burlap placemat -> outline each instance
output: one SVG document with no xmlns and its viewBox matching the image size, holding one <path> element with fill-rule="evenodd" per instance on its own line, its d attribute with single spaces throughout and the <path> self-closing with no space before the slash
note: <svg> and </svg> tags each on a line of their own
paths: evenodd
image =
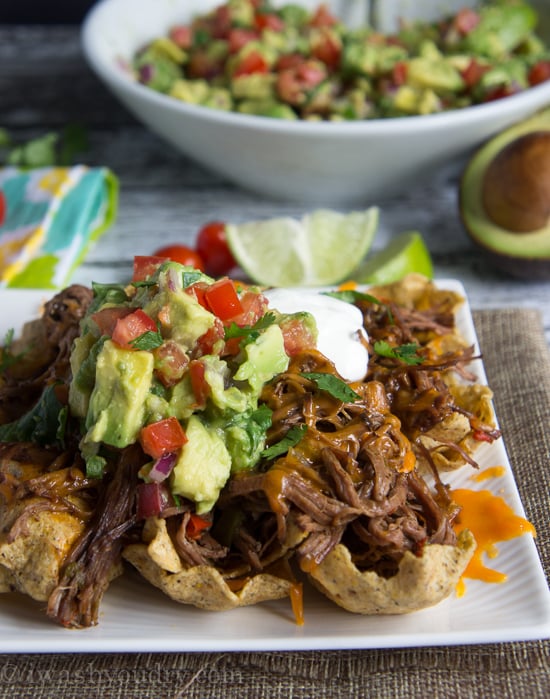
<svg viewBox="0 0 550 699">
<path fill-rule="evenodd" d="M 208 699 L 218 697 L 225 699 L 294 699 L 301 698 L 334 699 L 368 696 L 374 699 L 445 697 L 460 699 L 484 697 L 546 699 L 550 696 L 550 642 L 529 642 L 457 647 L 388 650 L 269 653 L 90 655 L 0 655 L 0 699 L 92 699 L 107 697 L 115 699 Z M 547 576 L 549 569 L 549 502 L 548 485 L 550 468 L 550 357 L 538 312 L 534 310 L 475 311 L 474 319 L 490 384 L 494 390 L 496 409 L 527 516 L 537 527 L 537 543 Z"/>
</svg>

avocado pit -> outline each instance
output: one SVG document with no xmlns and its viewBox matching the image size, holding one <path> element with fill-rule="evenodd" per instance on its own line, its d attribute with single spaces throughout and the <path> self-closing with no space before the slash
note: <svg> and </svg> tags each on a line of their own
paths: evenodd
<svg viewBox="0 0 550 699">
<path fill-rule="evenodd" d="M 550 106 L 497 134 L 482 145 L 469 161 L 462 175 L 459 191 L 460 214 L 466 231 L 475 245 L 492 265 L 510 276 L 527 279 L 550 280 Z"/>
<path fill-rule="evenodd" d="M 546 227 L 550 220 L 550 131 L 534 131 L 514 139 L 497 153 L 486 169 L 482 184 L 482 196 L 483 206 L 489 219 L 503 229 L 517 233 L 526 233 Z"/>
</svg>

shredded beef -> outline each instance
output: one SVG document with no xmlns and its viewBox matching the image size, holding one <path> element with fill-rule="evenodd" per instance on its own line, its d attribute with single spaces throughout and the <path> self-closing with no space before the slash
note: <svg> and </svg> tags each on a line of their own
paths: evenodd
<svg viewBox="0 0 550 699">
<path fill-rule="evenodd" d="M 20 355 L 20 361 L 4 370 L 0 384 L 0 425 L 14 421 L 30 410 L 41 396 L 46 386 L 58 382 L 66 384 L 70 381 L 70 352 L 74 340 L 80 332 L 79 324 L 92 300 L 92 290 L 79 285 L 73 285 L 58 293 L 46 304 L 41 318 L 28 324 L 24 329 L 22 337 L 15 342 L 12 351 L 14 355 Z"/>
<path fill-rule="evenodd" d="M 139 468 L 143 465 L 143 456 L 140 448 L 134 445 L 124 449 L 108 474 L 104 476 L 100 484 L 101 492 L 91 521 L 65 561 L 58 585 L 49 596 L 47 614 L 65 627 L 85 627 L 97 624 L 100 602 L 120 561 L 125 536 L 135 523 L 135 492 Z"/>
</svg>

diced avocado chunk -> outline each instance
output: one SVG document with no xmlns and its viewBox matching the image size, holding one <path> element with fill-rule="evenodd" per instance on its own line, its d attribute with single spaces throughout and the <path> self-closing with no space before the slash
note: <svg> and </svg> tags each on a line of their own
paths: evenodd
<svg viewBox="0 0 550 699">
<path fill-rule="evenodd" d="M 478 25 L 464 37 L 464 47 L 471 52 L 491 57 L 498 57 L 516 48 L 524 41 L 535 28 L 537 23 L 537 13 L 532 7 L 524 3 L 500 4 L 482 8 L 480 14 L 481 19 Z"/>
<path fill-rule="evenodd" d="M 109 339 L 104 344 L 97 358 L 95 386 L 91 395 L 86 421 L 87 433 L 85 441 L 104 443 L 121 448 L 135 442 L 143 424 L 146 400 L 151 386 L 153 374 L 153 356 L 150 352 L 127 350 L 119 347 Z"/>
<path fill-rule="evenodd" d="M 151 318 L 158 318 L 161 313 L 163 328 L 163 336 L 179 343 L 186 349 L 191 349 L 199 338 L 215 324 L 215 316 L 200 305 L 194 297 L 179 289 L 172 291 L 163 288 L 143 309 Z"/>
<path fill-rule="evenodd" d="M 173 61 L 179 64 L 183 64 L 187 59 L 186 53 L 173 41 L 167 37 L 160 37 L 151 42 L 150 49 L 159 53 L 160 54 L 164 54 Z"/>
<path fill-rule="evenodd" d="M 234 103 L 230 91 L 227 89 L 219 87 L 212 87 L 208 95 L 202 104 L 204 106 L 224 111 L 231 111 L 234 107 Z"/>
<path fill-rule="evenodd" d="M 95 368 L 97 356 L 103 345 L 103 340 L 97 340 L 91 333 L 86 333 L 76 338 L 73 344 L 70 360 L 71 370 L 73 378 L 69 390 L 69 405 L 73 416 L 80 418 L 86 418 L 90 398 L 95 382 Z"/>
<path fill-rule="evenodd" d="M 231 469 L 231 458 L 223 440 L 214 429 L 208 429 L 197 416 L 193 415 L 189 420 L 185 429 L 186 435 L 188 440 L 182 448 L 177 462 L 171 475 L 171 487 L 174 494 L 190 499 L 196 503 L 196 510 L 199 514 L 209 511 L 217 500 L 220 492 L 229 477 Z"/>
<path fill-rule="evenodd" d="M 440 101 L 436 93 L 430 89 L 424 89 L 403 85 L 397 91 L 394 97 L 394 104 L 397 109 L 402 112 L 415 115 L 424 115 L 441 111 L 441 106 Z"/>
<path fill-rule="evenodd" d="M 264 405 L 256 409 L 252 409 L 236 414 L 225 424 L 224 429 L 226 445 L 233 461 L 231 469 L 233 473 L 250 469 L 256 465 L 265 446 L 266 431 L 271 425 L 271 410 Z"/>
<path fill-rule="evenodd" d="M 245 393 L 235 386 L 230 386 L 226 388 L 226 382 L 229 378 L 230 372 L 227 364 L 216 356 L 209 355 L 202 358 L 202 360 L 205 370 L 204 378 L 210 389 L 211 398 L 214 405 L 222 411 L 228 409 L 238 412 L 244 411 L 249 406 L 249 399 L 246 393 Z"/>
<path fill-rule="evenodd" d="M 170 91 L 173 82 L 182 76 L 180 65 L 173 60 L 165 53 L 153 48 L 148 48 L 136 58 L 135 65 L 139 73 L 140 80 L 149 87 L 155 90 L 166 93 Z"/>
<path fill-rule="evenodd" d="M 169 402 L 169 414 L 181 420 L 187 419 L 196 410 L 196 399 L 191 384 L 188 373 L 183 379 L 176 384 L 171 390 L 171 396 Z"/>
<path fill-rule="evenodd" d="M 464 81 L 459 71 L 448 61 L 442 58 L 434 59 L 419 57 L 411 59 L 408 63 L 407 74 L 407 80 L 411 85 L 415 86 L 440 90 L 447 90 L 453 92 L 457 92 L 464 88 Z"/>
<path fill-rule="evenodd" d="M 269 381 L 277 374 L 288 369 L 289 358 L 285 351 L 282 331 L 278 325 L 271 325 L 254 342 L 245 346 L 246 359 L 239 368 L 234 377 L 236 381 L 247 381 L 254 391 L 259 392 L 264 384 Z"/>
<path fill-rule="evenodd" d="M 198 79 L 194 80 L 179 79 L 174 82 L 169 94 L 173 97 L 192 104 L 200 104 L 207 99 L 210 89 L 209 85 L 206 80 L 202 80 Z"/>
<path fill-rule="evenodd" d="M 261 116 L 291 120 L 295 120 L 298 118 L 295 112 L 290 106 L 275 100 L 244 100 L 238 104 L 238 109 L 239 113 Z"/>
<path fill-rule="evenodd" d="M 274 96 L 274 76 L 260 73 L 255 73 L 248 75 L 243 75 L 233 78 L 231 85 L 233 96 L 237 99 L 253 99 L 257 100 L 272 99 Z"/>
</svg>

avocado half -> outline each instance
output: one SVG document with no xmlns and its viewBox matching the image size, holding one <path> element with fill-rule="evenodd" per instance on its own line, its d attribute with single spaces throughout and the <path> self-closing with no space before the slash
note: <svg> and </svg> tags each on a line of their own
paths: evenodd
<svg viewBox="0 0 550 699">
<path fill-rule="evenodd" d="M 505 130 L 484 144 L 474 155 L 466 167 L 460 182 L 459 201 L 461 218 L 470 237 L 494 266 L 515 277 L 535 279 L 550 279 L 550 108 L 547 108 Z"/>
</svg>

